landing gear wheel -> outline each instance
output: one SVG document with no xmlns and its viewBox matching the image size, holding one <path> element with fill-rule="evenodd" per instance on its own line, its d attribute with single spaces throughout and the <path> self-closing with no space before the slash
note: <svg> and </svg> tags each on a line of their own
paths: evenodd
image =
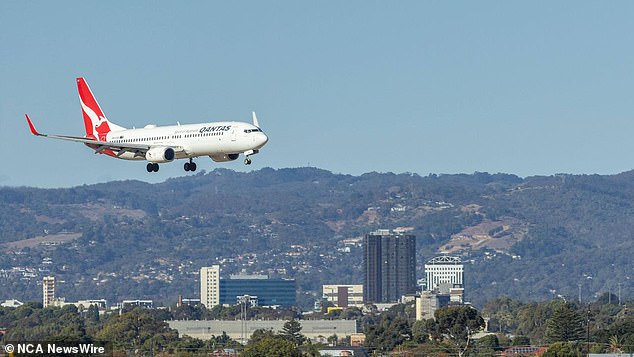
<svg viewBox="0 0 634 357">
<path fill-rule="evenodd" d="M 153 170 L 154 172 L 158 172 L 159 170 L 159 165 L 156 163 L 154 163 L 153 166 Z"/>
<path fill-rule="evenodd" d="M 196 171 L 197 167 L 196 163 L 190 160 L 190 161 L 185 163 L 184 166 L 184 170 L 187 171 Z"/>
<path fill-rule="evenodd" d="M 252 162 L 250 158 L 245 158 L 244 163 L 246 165 L 250 165 Z"/>
<path fill-rule="evenodd" d="M 146 167 L 147 171 L 150 172 L 158 172 L 159 170 L 159 165 L 156 163 L 148 163 Z"/>
</svg>

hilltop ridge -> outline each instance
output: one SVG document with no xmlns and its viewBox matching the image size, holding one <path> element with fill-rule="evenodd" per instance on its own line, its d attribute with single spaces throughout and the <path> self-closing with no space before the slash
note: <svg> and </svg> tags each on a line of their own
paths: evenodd
<svg viewBox="0 0 634 357">
<path fill-rule="evenodd" d="M 114 301 L 126 298 L 149 298 L 166 302 L 175 301 L 177 295 L 198 296 L 198 269 L 219 262 L 225 275 L 239 272 L 267 274 L 298 279 L 299 300 L 307 308 L 320 294 L 321 284 L 363 282 L 360 237 L 377 228 L 407 227 L 417 236 L 418 277 L 422 277 L 423 262 L 443 252 L 461 256 L 465 262 L 467 298 L 478 305 L 501 294 L 527 300 L 543 300 L 557 294 L 577 298 L 579 284 L 587 298 L 621 286 L 625 295 L 631 290 L 634 216 L 634 170 L 615 175 L 561 175 L 520 178 L 514 175 L 485 173 L 419 176 L 415 174 L 369 173 L 358 176 L 336 174 L 316 168 L 266 169 L 246 173 L 220 169 L 152 184 L 129 180 L 62 189 L 0 188 L 0 278 L 9 288 L 0 293 L 0 299 L 40 300 L 39 276 L 51 273 L 59 278 L 59 294 L 69 299 L 102 298 Z"/>
</svg>

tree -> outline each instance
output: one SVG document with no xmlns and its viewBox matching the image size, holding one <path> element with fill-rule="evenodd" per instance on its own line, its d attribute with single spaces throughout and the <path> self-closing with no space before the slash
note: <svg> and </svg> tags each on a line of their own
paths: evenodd
<svg viewBox="0 0 634 357">
<path fill-rule="evenodd" d="M 361 318 L 363 315 L 362 310 L 356 307 L 347 307 L 343 312 L 341 316 L 342 319 L 351 320 L 356 319 L 354 320 Z"/>
<path fill-rule="evenodd" d="M 484 337 L 477 340 L 477 346 L 478 356 L 491 356 L 495 355 L 496 350 L 498 350 L 500 346 L 498 338 L 496 335 L 489 335 Z"/>
<path fill-rule="evenodd" d="M 513 337 L 512 342 L 512 346 L 523 346 L 530 345 L 530 339 L 526 336 L 520 336 L 522 335 Z"/>
<path fill-rule="evenodd" d="M 281 332 L 280 331 L 279 336 L 291 342 L 296 346 L 300 346 L 306 341 L 306 337 L 301 334 L 302 327 L 298 320 L 288 320 L 284 325 Z"/>
<path fill-rule="evenodd" d="M 471 336 L 484 326 L 484 321 L 477 310 L 469 306 L 458 306 L 439 309 L 435 312 L 436 321 L 439 331 L 447 336 L 450 342 L 456 346 L 458 350 L 459 356 L 462 356 L 469 346 Z"/>
<path fill-rule="evenodd" d="M 584 333 L 583 320 L 570 303 L 560 303 L 559 307 L 556 307 L 551 318 L 546 321 L 545 339 L 549 342 L 560 342 L 577 341 L 583 339 Z"/>
<path fill-rule="evenodd" d="M 170 353 L 182 353 L 183 351 L 191 353 L 197 351 L 205 346 L 204 342 L 198 339 L 196 339 L 186 335 L 181 338 L 177 341 L 175 341 L 170 344 L 168 349 Z"/>
<path fill-rule="evenodd" d="M 29 303 L 15 309 L 7 316 L 3 316 L 0 320 L 8 330 L 4 337 L 7 340 L 28 340 L 26 341 L 66 340 L 83 341 L 89 338 L 86 333 L 85 322 L 78 312 L 75 306 L 66 306 L 62 308 L 54 307 L 50 307 L 42 310 L 41 306 L 35 307 Z"/>
<path fill-rule="evenodd" d="M 197 306 L 189 305 L 183 305 L 177 306 L 172 308 L 172 315 L 174 320 L 202 320 L 205 313 L 206 313 L 206 309 L 201 305 Z"/>
<path fill-rule="evenodd" d="M 619 354 L 623 352 L 622 350 L 623 346 L 622 342 L 619 338 L 618 336 L 614 335 L 612 336 L 611 336 L 609 340 L 609 344 L 608 349 L 609 347 L 609 352 L 613 353 L 617 353 Z"/>
<path fill-rule="evenodd" d="M 365 345 L 375 348 L 381 351 L 391 351 L 395 347 L 403 344 L 403 343 L 412 339 L 412 332 L 408 320 L 402 316 L 390 316 L 387 312 L 381 315 L 381 320 L 373 324 L 365 325 L 366 341 Z"/>
<path fill-rule="evenodd" d="M 490 301 L 485 305 L 482 311 L 483 315 L 491 317 L 488 326 L 490 331 L 506 332 L 513 330 L 517 327 L 517 319 L 514 318 L 518 311 L 522 307 L 522 303 L 505 296 L 504 297 L 500 297 Z"/>
<path fill-rule="evenodd" d="M 477 341 L 478 348 L 489 348 L 493 350 L 499 348 L 499 341 L 497 336 L 495 335 L 488 335 L 481 338 Z"/>
<path fill-rule="evenodd" d="M 250 339 L 249 340 L 249 344 L 254 344 L 266 338 L 271 338 L 275 337 L 275 335 L 272 330 L 268 329 L 256 329 L 252 334 Z"/>
<path fill-rule="evenodd" d="M 113 347 L 118 350 L 137 349 L 142 348 L 147 350 L 160 349 L 178 340 L 178 331 L 169 328 L 162 311 L 135 308 L 134 310 L 115 317 L 108 320 L 102 329 L 96 336 L 98 340 L 113 341 Z"/>
<path fill-rule="evenodd" d="M 527 336 L 534 343 L 543 343 L 544 339 L 546 324 L 547 320 L 552 316 L 554 310 L 560 302 L 550 301 L 548 302 L 539 304 L 537 303 L 531 303 L 524 306 L 520 309 L 517 315 L 518 324 L 515 333 L 519 335 Z"/>
<path fill-rule="evenodd" d="M 319 351 L 322 346 L 324 346 L 324 345 L 320 343 L 316 344 L 313 344 L 309 339 L 307 344 L 306 342 L 300 349 L 300 352 L 301 350 L 303 356 L 316 357 L 320 357 L 321 355 Z"/>
<path fill-rule="evenodd" d="M 230 348 L 236 349 L 237 348 L 241 348 L 243 344 L 229 337 L 225 331 L 221 335 L 217 336 L 211 336 L 211 338 L 205 341 L 198 340 L 201 344 L 202 342 L 204 346 L 198 347 L 198 349 L 203 348 L 207 350 L 215 351 L 219 349 Z M 183 340 L 189 336 L 185 336 L 180 339 Z"/>
<path fill-rule="evenodd" d="M 412 335 L 412 340 L 416 343 L 420 344 L 425 343 L 429 340 L 431 333 L 427 328 L 427 321 L 423 320 L 415 321 L 412 325 L 411 329 Z"/>
<path fill-rule="evenodd" d="M 581 357 L 583 356 L 580 345 L 576 343 L 556 342 L 556 343 L 549 345 L 546 353 L 544 353 L 543 357 Z"/>
</svg>

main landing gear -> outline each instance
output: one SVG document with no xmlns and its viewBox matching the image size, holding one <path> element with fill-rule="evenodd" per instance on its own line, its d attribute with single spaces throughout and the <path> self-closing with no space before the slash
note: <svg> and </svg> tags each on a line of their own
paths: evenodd
<svg viewBox="0 0 634 357">
<path fill-rule="evenodd" d="M 187 161 L 184 165 L 184 170 L 187 171 L 196 171 L 197 167 L 196 163 L 193 162 L 191 158 L 190 159 L 188 163 Z"/>
<path fill-rule="evenodd" d="M 159 170 L 159 165 L 156 163 L 148 163 L 146 167 L 147 171 L 150 172 L 158 172 Z"/>
</svg>

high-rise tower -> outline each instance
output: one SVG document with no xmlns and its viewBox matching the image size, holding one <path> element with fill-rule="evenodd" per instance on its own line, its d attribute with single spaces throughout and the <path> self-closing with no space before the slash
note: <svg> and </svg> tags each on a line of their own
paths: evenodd
<svg viewBox="0 0 634 357">
<path fill-rule="evenodd" d="M 379 230 L 364 236 L 364 302 L 377 303 L 397 302 L 403 295 L 415 293 L 416 287 L 415 270 L 416 266 L 415 253 L 416 249 L 415 236 L 387 230 Z"/>
<path fill-rule="evenodd" d="M 220 304 L 220 265 L 214 265 L 210 267 L 202 267 L 200 271 L 200 300 L 202 305 L 209 309 Z"/>
<path fill-rule="evenodd" d="M 47 276 L 43 278 L 43 307 L 45 308 L 52 305 L 54 300 L 55 300 L 55 277 L 53 276 Z"/>
</svg>

